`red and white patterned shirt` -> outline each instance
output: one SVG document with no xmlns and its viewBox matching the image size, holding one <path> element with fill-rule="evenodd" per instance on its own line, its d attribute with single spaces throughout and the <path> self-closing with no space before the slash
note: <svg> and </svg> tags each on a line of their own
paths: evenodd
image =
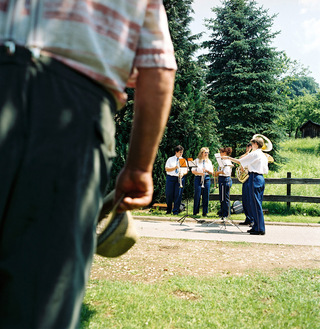
<svg viewBox="0 0 320 329">
<path fill-rule="evenodd" d="M 129 76 L 134 72 L 134 68 L 143 68 L 159 67 L 177 70 L 172 43 L 168 28 L 167 19 L 162 0 L 20 0 L 0 0 L 0 44 L 7 40 L 11 40 L 22 46 L 40 48 L 42 52 L 87 75 L 104 86 L 114 94 L 118 102 L 122 104 L 127 100 L 124 91 L 126 86 L 134 87 L 135 75 Z"/>
</svg>

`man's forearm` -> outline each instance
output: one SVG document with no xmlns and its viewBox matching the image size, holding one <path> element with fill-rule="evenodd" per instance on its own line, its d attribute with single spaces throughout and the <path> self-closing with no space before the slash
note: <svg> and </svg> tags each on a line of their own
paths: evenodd
<svg viewBox="0 0 320 329">
<path fill-rule="evenodd" d="M 126 165 L 132 169 L 151 172 L 158 148 L 160 142 L 170 113 L 175 73 L 173 70 L 149 68 L 139 69 L 139 74 L 135 94 L 134 115 L 133 126 L 131 135 L 129 152 Z"/>
</svg>

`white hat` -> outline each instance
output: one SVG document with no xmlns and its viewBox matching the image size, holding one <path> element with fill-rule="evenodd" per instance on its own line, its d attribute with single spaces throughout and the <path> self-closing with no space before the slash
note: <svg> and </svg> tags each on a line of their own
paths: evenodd
<svg viewBox="0 0 320 329">
<path fill-rule="evenodd" d="M 134 225 L 134 221 L 129 210 L 121 213 L 117 213 L 116 210 L 123 197 L 119 199 L 113 207 L 113 201 L 115 192 L 113 189 L 105 198 L 99 217 L 99 221 L 97 227 L 97 244 L 96 253 L 101 256 L 108 257 L 117 257 L 128 251 L 135 243 L 139 238 Z M 106 218 L 107 212 L 109 214 Z"/>
</svg>

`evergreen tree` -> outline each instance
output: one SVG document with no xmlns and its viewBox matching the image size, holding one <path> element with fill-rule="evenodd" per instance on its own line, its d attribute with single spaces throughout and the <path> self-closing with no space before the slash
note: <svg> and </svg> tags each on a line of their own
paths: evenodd
<svg viewBox="0 0 320 329">
<path fill-rule="evenodd" d="M 205 76 L 205 67 L 201 65 L 195 58 L 195 54 L 199 47 L 196 42 L 200 37 L 200 35 L 192 36 L 189 26 L 191 19 L 192 7 L 191 9 L 192 0 L 165 0 L 164 3 L 167 13 L 170 32 L 174 46 L 176 59 L 178 66 L 171 112 L 165 132 L 156 157 L 153 173 L 155 193 L 154 194 L 154 200 L 161 202 L 165 200 L 165 163 L 168 157 L 174 155 L 174 147 L 180 143 L 185 149 L 185 157 L 196 157 L 201 147 L 206 146 L 215 152 L 218 138 L 216 130 L 217 118 L 212 102 L 208 97 L 206 89 Z M 124 109 L 117 113 L 115 117 L 116 127 L 116 150 L 117 156 L 114 160 L 111 179 L 113 180 L 110 186 L 114 186 L 114 180 L 124 164 L 127 154 L 132 120 L 133 116 L 133 102 L 134 90 L 128 89 L 129 100 Z M 188 183 L 184 196 L 189 195 L 190 198 L 193 194 L 193 175 L 187 174 Z"/>
<path fill-rule="evenodd" d="M 257 7 L 257 2 L 248 0 L 224 0 L 221 7 L 217 7 L 212 9 L 216 17 L 207 21 L 206 25 L 210 32 L 209 41 L 204 41 L 203 46 L 210 51 L 205 56 L 210 70 L 207 76 L 209 94 L 214 101 L 220 122 L 218 128 L 222 136 L 221 140 L 224 144 L 233 148 L 235 157 L 242 153 L 245 145 L 256 133 L 265 134 L 274 144 L 281 137 L 281 132 L 276 122 L 282 107 L 282 99 L 278 91 L 278 80 L 282 69 L 281 54 L 270 45 L 277 33 L 270 32 L 274 17 L 269 17 L 268 12 L 261 7 Z"/>
<path fill-rule="evenodd" d="M 216 129 L 217 121 L 217 116 L 212 102 L 209 98 L 207 93 L 205 80 L 206 68 L 195 59 L 198 48 L 197 42 L 201 35 L 191 35 L 191 31 L 189 25 L 192 19 L 191 15 L 193 12 L 191 5 L 194 0 L 164 0 L 164 3 L 168 17 L 169 27 L 175 50 L 175 54 L 178 67 L 176 75 L 175 88 L 171 112 L 165 133 L 160 148 L 155 168 L 162 176 L 157 176 L 156 181 L 160 187 L 155 186 L 155 190 L 160 198 L 164 199 L 165 174 L 164 169 L 166 159 L 174 154 L 173 150 L 175 146 L 180 144 L 185 148 L 184 157 L 189 157 L 196 158 L 201 147 L 206 146 L 215 154 L 218 142 L 218 137 Z M 184 197 L 189 196 L 193 196 L 193 175 L 188 174 Z M 162 167 L 157 168 L 157 164 Z"/>
</svg>

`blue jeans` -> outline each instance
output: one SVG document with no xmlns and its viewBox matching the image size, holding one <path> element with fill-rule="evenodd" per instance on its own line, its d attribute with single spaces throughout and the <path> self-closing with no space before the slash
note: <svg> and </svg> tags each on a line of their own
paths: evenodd
<svg viewBox="0 0 320 329">
<path fill-rule="evenodd" d="M 255 231 L 260 231 L 265 232 L 265 227 L 263 211 L 262 207 L 263 195 L 265 187 L 265 181 L 263 175 L 254 173 L 250 173 L 248 181 L 248 191 L 249 205 L 248 212 L 250 217 L 253 218 L 254 224 L 252 228 Z"/>
<path fill-rule="evenodd" d="M 243 183 L 242 188 L 242 201 L 244 213 L 246 217 L 246 219 L 245 220 L 249 222 L 253 222 L 253 218 L 249 215 L 250 204 L 249 191 L 248 192 L 249 184 L 249 179 L 248 179 Z"/>
<path fill-rule="evenodd" d="M 201 176 L 195 176 L 194 183 L 194 200 L 193 215 L 197 215 L 199 213 L 201 194 L 202 196 L 202 216 L 206 216 L 208 212 L 209 198 L 211 180 L 209 175 L 206 175 L 204 181 L 204 188 L 201 187 Z"/>
<path fill-rule="evenodd" d="M 219 197 L 221 209 L 221 217 L 227 217 L 229 216 L 230 208 L 230 189 L 232 185 L 232 181 L 231 177 L 219 176 L 218 180 L 219 186 Z"/>
</svg>

